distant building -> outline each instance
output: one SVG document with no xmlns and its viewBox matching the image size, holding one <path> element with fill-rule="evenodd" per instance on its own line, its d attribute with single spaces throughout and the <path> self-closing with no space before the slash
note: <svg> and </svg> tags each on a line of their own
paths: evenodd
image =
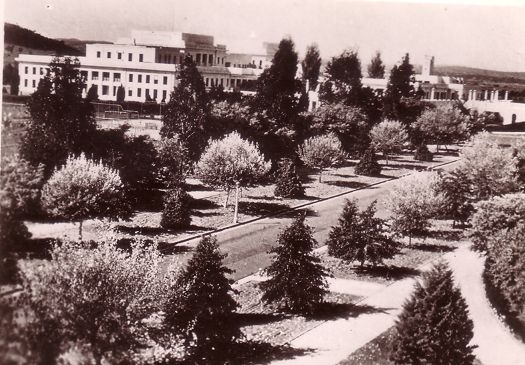
<svg viewBox="0 0 525 365">
<path fill-rule="evenodd" d="M 226 45 L 214 44 L 214 36 L 186 33 L 147 31 L 132 31 L 130 38 L 119 39 L 115 44 L 96 43 L 86 45 L 86 57 L 79 57 L 80 71 L 86 82 L 86 92 L 94 85 L 97 89 L 100 101 L 116 101 L 117 90 L 121 85 L 125 90 L 125 100 L 144 102 L 148 100 L 159 102 L 167 102 L 173 89 L 177 83 L 177 75 L 184 58 L 189 55 L 195 62 L 204 80 L 206 87 L 220 85 L 226 90 L 242 90 L 255 81 L 266 67 L 270 66 L 276 47 L 270 43 L 263 44 L 265 52 L 260 54 L 228 54 Z M 15 59 L 18 63 L 20 80 L 19 94 L 28 95 L 35 91 L 39 81 L 47 72 L 53 56 L 21 54 Z"/>
</svg>

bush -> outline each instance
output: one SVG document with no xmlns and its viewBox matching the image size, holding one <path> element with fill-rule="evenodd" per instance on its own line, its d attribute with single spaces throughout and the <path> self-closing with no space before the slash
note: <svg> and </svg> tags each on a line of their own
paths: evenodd
<svg viewBox="0 0 525 365">
<path fill-rule="evenodd" d="M 359 175 L 372 176 L 379 176 L 381 173 L 381 167 L 378 161 L 376 156 L 375 151 L 372 147 L 369 147 L 364 153 L 359 161 L 355 167 L 355 173 Z"/>
<path fill-rule="evenodd" d="M 487 259 L 485 265 L 485 277 L 492 288 L 496 289 L 498 298 L 503 304 L 502 312 L 513 317 L 517 317 L 525 313 L 525 272 L 522 265 L 525 261 L 525 245 L 523 244 L 525 235 L 525 223 L 522 222 L 515 227 L 509 230 L 501 230 L 491 235 L 487 245 L 488 249 Z"/>
<path fill-rule="evenodd" d="M 319 182 L 321 182 L 322 171 L 326 168 L 339 165 L 343 163 L 346 157 L 342 150 L 342 145 L 338 138 L 333 133 L 328 135 L 316 136 L 307 139 L 299 149 L 299 155 L 304 164 L 311 168 L 319 169 Z"/>
<path fill-rule="evenodd" d="M 296 167 L 292 160 L 288 159 L 283 159 L 280 163 L 279 168 L 276 174 L 276 184 L 274 192 L 274 196 L 280 196 L 286 198 L 296 198 L 304 196 L 304 188 L 298 175 L 296 171 Z"/>
<path fill-rule="evenodd" d="M 408 133 L 402 123 L 398 121 L 384 120 L 384 121 L 374 126 L 370 131 L 371 145 L 377 150 L 383 153 L 387 164 L 388 164 L 388 155 L 401 150 L 404 144 L 408 139 Z"/>
<path fill-rule="evenodd" d="M 448 173 L 440 177 L 437 190 L 444 195 L 444 201 L 442 215 L 444 217 L 451 218 L 453 221 L 453 227 L 459 221 L 463 226 L 470 216 L 474 208 L 473 207 L 469 178 L 463 170 L 455 169 Z"/>
<path fill-rule="evenodd" d="M 426 144 L 422 143 L 416 150 L 414 155 L 414 159 L 420 161 L 424 161 L 429 162 L 433 161 L 433 155 L 429 150 Z"/>
<path fill-rule="evenodd" d="M 385 259 L 392 258 L 397 251 L 396 242 L 386 233 L 385 222 L 381 218 L 374 217 L 376 210 L 375 206 L 377 202 L 373 202 L 363 211 L 359 212 L 356 201 L 347 201 L 338 222 L 339 224 L 331 229 L 327 243 L 328 247 L 328 253 L 332 256 L 348 261 L 359 261 L 362 267 L 366 260 L 374 266 L 381 263 Z"/>
<path fill-rule="evenodd" d="M 164 308 L 165 315 L 165 325 L 170 332 L 177 335 L 182 334 L 187 346 L 189 353 L 197 363 L 211 364 L 222 364 L 231 346 L 241 335 L 234 313 L 238 305 L 230 294 L 234 291 L 231 285 L 234 282 L 225 276 L 233 272 L 221 264 L 226 255 L 220 254 L 216 238 L 209 236 L 204 236 L 196 247 L 195 253 L 184 270 L 170 290 L 170 296 Z"/>
<path fill-rule="evenodd" d="M 164 208 L 160 224 L 163 228 L 174 229 L 180 229 L 187 228 L 191 223 L 191 207 L 192 197 L 186 192 L 181 187 L 170 189 L 166 194 L 164 200 Z"/>
<path fill-rule="evenodd" d="M 311 228 L 304 223 L 304 215 L 297 219 L 279 235 L 277 247 L 273 248 L 270 252 L 276 254 L 272 263 L 265 271 L 271 277 L 260 285 L 263 291 L 262 300 L 268 303 L 275 303 L 287 310 L 294 312 L 311 313 L 315 310 L 317 305 L 323 301 L 324 296 L 327 292 L 327 283 L 325 278 L 328 274 L 320 263 L 320 259 L 312 254 L 313 248 L 316 244 Z"/>
<path fill-rule="evenodd" d="M 473 336 L 473 324 L 468 315 L 468 309 L 459 289 L 455 287 L 450 269 L 444 264 L 437 264 L 425 275 L 422 283 L 416 282 L 415 290 L 410 298 L 403 306 L 403 310 L 396 324 L 397 333 L 394 338 L 391 359 L 395 364 L 404 365 L 428 364 L 437 365 L 472 365 L 475 358 L 472 352 L 475 346 L 470 346 L 469 343 Z"/>
<path fill-rule="evenodd" d="M 492 198 L 488 200 L 477 202 L 474 206 L 475 213 L 471 216 L 471 223 L 472 227 L 467 234 L 472 241 L 474 248 L 480 251 L 486 251 L 487 247 L 487 243 L 490 239 L 490 236 L 498 231 L 511 229 L 520 223 L 525 223 L 525 193 L 514 193 Z"/>
<path fill-rule="evenodd" d="M 174 271 L 162 264 L 162 256 L 156 249 L 136 243 L 132 244 L 131 253 L 118 249 L 116 240 L 110 239 L 98 243 L 95 247 L 85 247 L 76 243 L 67 242 L 54 246 L 51 252 L 51 260 L 38 263 L 22 262 L 21 269 L 23 291 L 21 295 L 21 307 L 26 320 L 21 323 L 24 328 L 26 345 L 31 349 L 28 353 L 47 358 L 48 362 L 42 361 L 36 363 L 57 363 L 57 358 L 60 354 L 79 347 L 93 358 L 88 358 L 85 362 L 97 364 L 113 362 L 131 358 L 148 333 L 148 326 L 145 320 L 162 308 L 166 297 L 167 290 L 174 277 Z"/>
</svg>

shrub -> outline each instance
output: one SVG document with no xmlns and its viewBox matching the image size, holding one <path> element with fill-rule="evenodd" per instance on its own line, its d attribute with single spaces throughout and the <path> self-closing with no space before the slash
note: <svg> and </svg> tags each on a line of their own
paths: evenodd
<svg viewBox="0 0 525 365">
<path fill-rule="evenodd" d="M 134 352 L 139 350 L 139 345 L 149 331 L 145 320 L 162 308 L 167 290 L 173 278 L 173 271 L 163 265 L 161 254 L 154 248 L 134 243 L 130 252 L 118 249 L 116 240 L 109 239 L 98 243 L 97 247 L 84 247 L 75 243 L 67 242 L 54 246 L 51 252 L 51 260 L 38 263 L 24 262 L 21 266 L 21 273 L 23 289 L 21 305 L 27 322 L 22 323 L 25 329 L 26 336 L 25 340 L 33 352 L 50 358 L 48 363 L 55 363 L 58 355 L 79 346 L 93 357 L 88 362 L 98 364 L 129 359 Z"/>
<path fill-rule="evenodd" d="M 443 214 L 444 217 L 452 218 L 453 222 L 453 226 L 459 221 L 463 226 L 470 216 L 474 208 L 471 194 L 469 178 L 465 172 L 459 169 L 455 169 L 448 173 L 440 177 L 437 190 L 444 195 Z"/>
<path fill-rule="evenodd" d="M 372 176 L 379 176 L 381 173 L 381 167 L 378 161 L 376 156 L 375 151 L 372 147 L 369 147 L 364 153 L 359 161 L 355 167 L 355 173 L 359 175 Z"/>
<path fill-rule="evenodd" d="M 342 146 L 338 138 L 334 134 L 329 135 L 315 136 L 307 139 L 299 149 L 298 153 L 304 164 L 311 168 L 319 169 L 319 182 L 321 182 L 322 172 L 326 168 L 339 165 L 344 162 L 346 157 L 342 150 Z"/>
<path fill-rule="evenodd" d="M 384 220 L 374 217 L 376 210 L 375 206 L 377 202 L 373 202 L 363 211 L 359 212 L 356 200 L 347 201 L 337 226 L 332 227 L 327 243 L 328 247 L 328 253 L 333 256 L 348 261 L 358 261 L 362 267 L 366 260 L 374 266 L 381 263 L 385 259 L 393 257 L 397 250 L 395 241 L 386 233 L 385 224 Z"/>
<path fill-rule="evenodd" d="M 184 270 L 170 290 L 170 296 L 164 308 L 165 316 L 165 325 L 169 331 L 175 334 L 181 334 L 185 340 L 190 355 L 199 363 L 222 363 L 231 346 L 241 335 L 234 313 L 238 305 L 230 294 L 234 291 L 230 285 L 234 282 L 225 276 L 233 272 L 224 266 L 222 261 L 226 255 L 220 254 L 216 238 L 209 236 L 204 236 L 197 246 L 193 256 Z"/>
<path fill-rule="evenodd" d="M 472 241 L 474 248 L 481 251 L 486 251 L 490 235 L 502 230 L 513 229 L 518 223 L 525 223 L 525 193 L 514 193 L 492 198 L 488 200 L 477 202 L 474 206 L 475 213 L 471 216 L 471 223 L 472 227 L 467 234 Z"/>
<path fill-rule="evenodd" d="M 274 192 L 274 196 L 280 196 L 286 198 L 295 198 L 304 196 L 304 188 L 298 175 L 296 171 L 296 167 L 292 160 L 288 159 L 283 159 L 280 163 L 279 168 L 276 175 L 276 184 Z"/>
<path fill-rule="evenodd" d="M 523 242 L 525 235 L 525 223 L 521 222 L 514 228 L 507 230 L 500 230 L 491 235 L 487 243 L 488 249 L 487 259 L 485 265 L 485 276 L 492 288 L 496 289 L 498 298 L 503 302 L 503 312 L 512 316 L 510 317 L 517 317 L 525 313 L 525 272 L 522 265 L 525 261 L 525 246 Z"/>
<path fill-rule="evenodd" d="M 272 263 L 265 271 L 271 277 L 260 285 L 263 291 L 262 300 L 268 303 L 275 303 L 283 308 L 294 312 L 311 313 L 315 310 L 316 306 L 323 301 L 324 296 L 327 292 L 327 283 L 325 278 L 328 274 L 320 263 L 320 259 L 312 254 L 313 248 L 316 244 L 311 228 L 304 223 L 304 216 L 300 216 L 279 235 L 277 247 L 273 248 L 270 252 L 276 254 Z"/>
<path fill-rule="evenodd" d="M 401 150 L 404 144 L 408 139 L 408 133 L 402 123 L 398 121 L 386 120 L 373 127 L 370 132 L 371 144 L 376 150 L 383 153 L 388 165 L 388 155 Z"/>
<path fill-rule="evenodd" d="M 448 365 L 453 364 L 462 365 L 473 364 L 475 357 L 472 353 L 474 346 L 468 345 L 473 336 L 473 324 L 469 317 L 466 303 L 460 292 L 459 288 L 455 287 L 450 269 L 444 264 L 437 264 L 425 275 L 422 283 L 416 283 L 414 292 L 410 298 L 403 306 L 403 310 L 396 324 L 397 333 L 394 338 L 391 359 L 395 364 L 404 365 L 429 364 L 438 365 Z"/>
<path fill-rule="evenodd" d="M 174 229 L 180 229 L 188 227 L 191 223 L 191 205 L 192 197 L 181 188 L 179 187 L 169 190 L 166 194 L 164 200 L 164 208 L 160 224 L 163 228 Z"/>
<path fill-rule="evenodd" d="M 400 180 L 391 190 L 387 198 L 387 204 L 392 213 L 392 229 L 399 234 L 408 235 L 409 239 L 409 246 L 411 243 L 411 239 L 414 234 L 420 234 L 425 232 L 429 225 L 429 219 L 436 215 L 441 209 L 444 201 L 444 197 L 442 193 L 438 192 L 438 174 L 431 172 L 419 172 Z"/>
<path fill-rule="evenodd" d="M 433 161 L 433 155 L 429 150 L 426 144 L 422 143 L 416 150 L 414 155 L 414 159 L 420 161 L 424 161 L 429 162 Z"/>
<path fill-rule="evenodd" d="M 125 198 L 124 188 L 118 172 L 99 163 L 89 160 L 82 154 L 79 158 L 69 157 L 63 167 L 55 171 L 42 189 L 42 207 L 49 214 L 53 216 L 79 222 L 79 239 L 82 240 L 82 223 L 84 219 L 107 218 L 127 218 L 131 212 Z"/>
</svg>

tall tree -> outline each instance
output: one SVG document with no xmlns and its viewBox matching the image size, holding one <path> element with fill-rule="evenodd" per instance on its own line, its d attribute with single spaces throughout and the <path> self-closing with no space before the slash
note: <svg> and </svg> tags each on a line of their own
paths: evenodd
<svg viewBox="0 0 525 365">
<path fill-rule="evenodd" d="M 422 283 L 416 282 L 415 290 L 410 299 L 404 304 L 403 309 L 396 324 L 396 333 L 391 354 L 391 360 L 397 365 L 417 365 L 422 364 L 445 365 L 453 364 L 462 365 L 472 365 L 475 358 L 472 352 L 475 347 L 469 344 L 473 336 L 473 324 L 468 315 L 468 307 L 459 289 L 454 284 L 451 270 L 444 264 L 436 264 L 424 277 Z"/>
<path fill-rule="evenodd" d="M 123 86 L 124 85 L 120 85 L 117 90 L 116 97 L 116 101 L 119 103 L 123 103 L 125 99 L 125 90 Z"/>
<path fill-rule="evenodd" d="M 178 78 L 178 83 L 171 95 L 169 101 L 163 109 L 163 113 L 162 117 L 163 123 L 160 133 L 162 138 L 172 138 L 177 136 L 184 146 L 188 151 L 189 158 L 193 161 L 197 161 L 206 143 L 206 122 L 209 111 L 209 105 L 203 79 L 191 57 L 187 56 L 184 60 Z"/>
<path fill-rule="evenodd" d="M 233 272 L 224 266 L 222 262 L 226 255 L 220 253 L 216 238 L 209 236 L 204 236 L 196 247 L 195 252 L 180 276 L 174 284 L 164 310 L 165 314 L 165 324 L 168 329 L 178 335 L 182 333 L 190 353 L 196 363 L 211 364 L 223 364 L 232 344 L 239 338 L 241 334 L 235 315 L 237 304 L 231 295 L 234 291 L 231 285 L 234 282 L 226 277 Z"/>
<path fill-rule="evenodd" d="M 265 271 L 271 278 L 260 284 L 263 291 L 262 299 L 266 302 L 276 303 L 286 309 L 294 312 L 311 313 L 315 310 L 317 305 L 323 301 L 324 296 L 327 292 L 327 285 L 326 278 L 328 274 L 321 264 L 319 259 L 312 252 L 316 242 L 312 235 L 312 229 L 304 223 L 305 216 L 300 216 L 278 236 L 278 246 L 270 251 L 276 255 L 273 262 Z"/>
<path fill-rule="evenodd" d="M 356 51 L 350 50 L 346 50 L 340 55 L 331 59 L 326 68 L 327 78 L 320 91 L 320 98 L 325 102 L 331 103 L 338 102 L 342 102 L 348 105 L 359 106 L 359 98 L 362 85 L 361 80 L 362 76 L 361 69 L 361 64 Z"/>
<path fill-rule="evenodd" d="M 54 167 L 64 163 L 69 154 L 77 155 L 83 152 L 89 153 L 93 148 L 94 143 L 93 138 L 96 128 L 93 108 L 89 101 L 82 98 L 84 83 L 79 71 L 80 64 L 77 59 L 74 60 L 67 58 L 54 58 L 50 64 L 50 71 L 40 82 L 37 88 L 28 101 L 28 106 L 30 117 L 26 132 L 21 142 L 20 151 L 22 157 L 34 165 L 43 164 L 46 176 L 50 175 Z"/>
<path fill-rule="evenodd" d="M 381 56 L 381 52 L 377 51 L 374 57 L 371 61 L 367 69 L 369 78 L 381 79 L 385 78 L 384 77 L 385 71 L 385 66 L 382 61 Z"/>
<path fill-rule="evenodd" d="M 315 90 L 317 86 L 322 62 L 317 44 L 313 44 L 308 46 L 306 54 L 304 59 L 301 63 L 303 74 L 303 80 L 304 82 L 308 81 L 309 90 Z"/>
</svg>

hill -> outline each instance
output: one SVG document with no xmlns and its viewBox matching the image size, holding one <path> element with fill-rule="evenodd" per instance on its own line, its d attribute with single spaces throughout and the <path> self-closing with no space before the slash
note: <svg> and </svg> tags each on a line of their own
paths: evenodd
<svg viewBox="0 0 525 365">
<path fill-rule="evenodd" d="M 59 55 L 67 54 L 68 55 L 81 55 L 78 50 L 67 45 L 62 41 L 57 40 L 43 36 L 31 30 L 9 23 L 4 23 L 4 42 L 18 45 L 19 46 L 36 49 L 47 51 L 52 51 Z"/>
<path fill-rule="evenodd" d="M 462 77 L 467 84 L 499 83 L 508 84 L 525 84 L 525 72 L 507 72 L 483 69 L 461 66 L 456 66 L 436 65 L 433 72 L 438 75 Z"/>
</svg>

